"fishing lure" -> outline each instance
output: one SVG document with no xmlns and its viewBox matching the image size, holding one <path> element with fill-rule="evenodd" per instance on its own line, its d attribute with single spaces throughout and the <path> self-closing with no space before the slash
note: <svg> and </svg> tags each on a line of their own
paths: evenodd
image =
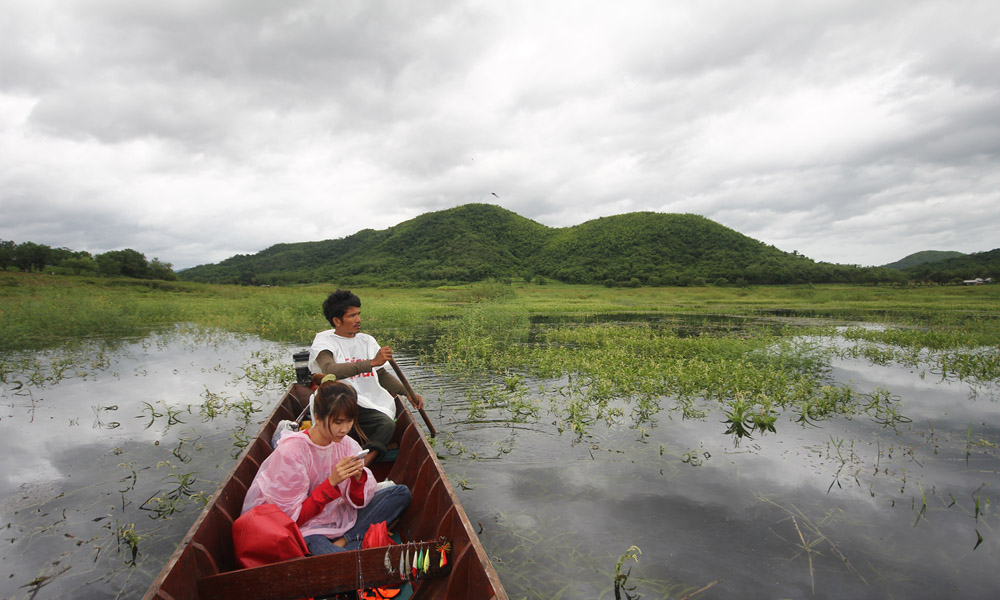
<svg viewBox="0 0 1000 600">
<path fill-rule="evenodd" d="M 417 574 L 417 570 L 418 566 L 417 565 L 416 560 L 419 556 L 419 553 L 415 551 L 414 555 L 411 559 L 410 563 L 412 574 L 412 578 L 416 580 Z"/>
<path fill-rule="evenodd" d="M 422 566 L 422 570 L 425 574 L 428 572 L 430 564 L 430 560 L 431 548 L 425 549 Z"/>
<path fill-rule="evenodd" d="M 407 548 L 403 547 L 405 548 L 401 548 L 399 572 L 401 580 L 405 581 L 407 577 L 408 569 L 406 563 L 407 552 Z"/>
<path fill-rule="evenodd" d="M 436 548 L 440 553 L 439 569 L 447 565 L 447 560 L 446 553 L 451 550 L 451 545 L 448 541 L 440 542 Z"/>
<path fill-rule="evenodd" d="M 387 572 L 391 575 L 396 574 L 391 564 L 389 548 L 388 546 L 385 553 L 384 561 L 384 565 Z"/>
</svg>

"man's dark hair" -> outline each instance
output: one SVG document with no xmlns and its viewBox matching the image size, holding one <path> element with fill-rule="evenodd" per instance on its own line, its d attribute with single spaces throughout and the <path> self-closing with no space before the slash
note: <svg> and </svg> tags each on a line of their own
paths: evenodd
<svg viewBox="0 0 1000 600">
<path fill-rule="evenodd" d="M 334 318 L 342 319 L 348 307 L 361 307 L 361 302 L 359 297 L 348 290 L 343 290 L 339 289 L 330 294 L 323 304 L 323 309 L 324 315 L 331 325 L 335 326 L 333 322 Z"/>
</svg>

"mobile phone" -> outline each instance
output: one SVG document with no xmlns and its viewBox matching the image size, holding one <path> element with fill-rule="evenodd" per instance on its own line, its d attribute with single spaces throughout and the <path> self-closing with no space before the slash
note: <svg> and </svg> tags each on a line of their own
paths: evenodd
<svg viewBox="0 0 1000 600">
<path fill-rule="evenodd" d="M 359 452 L 354 456 L 359 459 L 363 459 L 364 456 L 368 454 L 370 450 L 368 449 L 364 449 Z"/>
</svg>

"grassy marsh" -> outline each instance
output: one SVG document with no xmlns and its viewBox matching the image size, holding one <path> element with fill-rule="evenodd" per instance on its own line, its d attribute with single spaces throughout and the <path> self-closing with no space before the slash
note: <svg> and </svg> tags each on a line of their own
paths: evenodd
<svg viewBox="0 0 1000 600">
<path fill-rule="evenodd" d="M 354 289 L 363 298 L 365 327 L 386 343 L 409 350 L 454 372 L 474 371 L 506 378 L 521 373 L 547 379 L 570 378 L 561 389 L 563 428 L 583 434 L 590 423 L 626 419 L 639 428 L 659 411 L 662 398 L 671 397 L 684 417 L 701 417 L 709 404 L 724 405 L 731 432 L 740 437 L 773 431 L 776 415 L 789 410 L 806 423 L 838 414 L 870 413 L 892 420 L 891 402 L 874 400 L 826 379 L 831 359 L 838 355 L 920 368 L 933 376 L 991 385 L 1000 375 L 1000 286 L 940 287 L 781 286 L 748 288 L 710 287 L 612 289 L 594 286 L 482 284 L 445 289 Z M 0 274 L 0 324 L 4 332 L 0 351 L 31 351 L 94 339 L 131 337 L 183 323 L 258 336 L 273 341 L 307 344 L 316 330 L 327 327 L 319 306 L 332 286 L 258 288 L 118 279 L 80 278 L 4 272 Z M 270 378 L 287 376 L 286 364 L 247 366 L 248 376 Z M 15 352 L 0 363 L 0 381 L 10 371 Z M 47 364 L 57 377 L 73 365 Z M 627 413 L 615 400 L 626 399 L 632 406 Z M 508 390 L 512 405 L 522 406 L 513 390 Z M 829 343 L 834 335 L 847 343 Z"/>
</svg>

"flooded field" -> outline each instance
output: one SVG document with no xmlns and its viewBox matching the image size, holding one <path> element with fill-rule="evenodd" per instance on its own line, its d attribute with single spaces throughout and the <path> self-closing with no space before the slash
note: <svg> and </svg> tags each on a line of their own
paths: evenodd
<svg viewBox="0 0 1000 600">
<path fill-rule="evenodd" d="M 996 380 L 955 375 L 925 349 L 904 360 L 872 343 L 859 344 L 856 325 L 790 338 L 789 349 L 738 349 L 724 366 L 704 373 L 725 387 L 753 372 L 754 360 L 792 361 L 823 379 L 819 395 L 841 404 L 826 413 L 823 405 L 768 404 L 765 385 L 740 384 L 731 404 L 677 382 L 666 395 L 638 387 L 622 394 L 620 380 L 653 378 L 660 370 L 705 368 L 693 358 L 677 366 L 649 359 L 648 370 L 618 373 L 605 366 L 586 374 L 546 366 L 532 357 L 534 369 L 451 369 L 439 351 L 400 347 L 399 362 L 426 401 L 444 466 L 512 598 L 621 598 L 990 597 L 999 587 L 1000 392 Z M 302 347 L 221 332 L 180 327 L 147 338 L 5 357 L 0 432 L 5 441 L 0 497 L 6 532 L 0 559 L 3 598 L 135 598 L 141 595 L 288 382 L 291 352 Z M 532 323 L 524 344 L 563 348 L 585 361 L 592 322 L 568 323 Z M 776 327 L 773 314 L 758 322 L 703 319 L 707 334 Z M 674 329 L 673 338 L 699 337 L 696 324 L 658 323 L 633 316 L 629 325 Z M 996 348 L 967 353 L 988 361 Z M 615 338 L 629 351 L 628 329 Z M 744 388 L 757 396 L 741 405 Z M 600 390 L 604 379 L 620 387 Z M 638 329 L 637 340 L 653 338 Z"/>
<path fill-rule="evenodd" d="M 0 484 L 0 505 L 6 527 L 0 559 L 2 598 L 139 598 L 231 466 L 249 435 L 255 435 L 264 412 L 285 384 L 279 379 L 289 370 L 286 348 L 245 336 L 180 329 L 138 340 L 87 344 L 71 352 L 54 351 L 6 356 L 0 425 L 4 446 Z"/>
</svg>

